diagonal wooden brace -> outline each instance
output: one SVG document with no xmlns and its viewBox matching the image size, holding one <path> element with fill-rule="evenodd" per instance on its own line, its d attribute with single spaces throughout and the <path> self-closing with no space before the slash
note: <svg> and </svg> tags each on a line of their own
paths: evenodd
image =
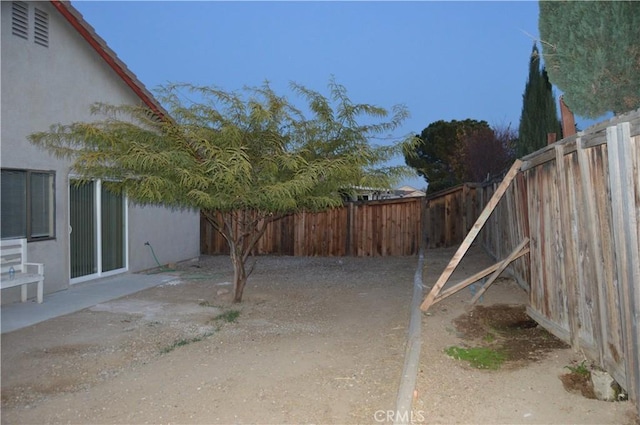
<svg viewBox="0 0 640 425">
<path fill-rule="evenodd" d="M 469 286 L 479 280 L 495 272 L 499 269 L 501 273 L 504 269 L 500 269 L 507 261 L 506 265 L 526 254 L 530 251 L 528 247 L 526 248 L 520 249 L 513 258 L 509 258 L 492 265 L 465 279 L 457 283 L 453 286 L 441 292 L 434 300 L 432 304 L 435 304 Z"/>
<path fill-rule="evenodd" d="M 485 283 L 482 287 L 475 295 L 469 303 L 474 304 L 484 293 L 487 289 L 497 278 L 507 266 L 517 258 L 529 252 L 528 243 L 530 238 L 525 238 L 512 252 L 507 258 L 499 263 L 499 267 L 495 270 L 491 276 Z"/>
<path fill-rule="evenodd" d="M 465 238 L 440 277 L 423 302 L 420 307 L 422 311 L 426 311 L 433 302 L 465 254 L 504 194 L 512 181 L 518 173 L 522 165 L 522 161 L 516 160 L 497 189 L 481 214 Z"/>
</svg>

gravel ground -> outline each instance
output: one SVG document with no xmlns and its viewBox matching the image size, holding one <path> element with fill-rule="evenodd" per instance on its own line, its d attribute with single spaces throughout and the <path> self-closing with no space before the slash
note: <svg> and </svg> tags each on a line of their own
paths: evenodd
<svg viewBox="0 0 640 425">
<path fill-rule="evenodd" d="M 337 423 L 370 423 L 374 411 L 393 409 L 402 365 L 413 275 L 418 260 L 412 257 L 379 259 L 260 257 L 245 292 L 243 304 L 230 304 L 231 267 L 227 257 L 206 257 L 199 262 L 179 265 L 184 279 L 2 336 L 2 423 Z M 240 312 L 235 322 L 224 321 L 232 311 Z"/>
<path fill-rule="evenodd" d="M 230 281 L 232 273 L 228 257 L 207 257 L 177 266 L 178 281 L 26 328 L 2 336 L 2 424 L 67 423 L 141 424 L 146 423 L 324 423 L 331 424 L 391 422 L 403 362 L 414 274 L 418 259 L 414 257 L 368 258 L 300 258 L 260 256 L 245 291 L 243 304 L 231 304 Z M 421 364 L 413 412 L 413 423 L 633 423 L 630 403 L 602 403 L 565 392 L 557 375 L 577 354 L 565 349 L 553 351 L 535 362 L 495 371 L 477 371 L 445 356 L 444 347 L 461 342 L 453 321 L 463 313 L 470 294 L 463 291 L 433 307 L 423 319 Z M 502 280 L 485 294 L 484 306 L 497 302 L 523 304 L 525 293 L 508 280 Z M 424 282 L 431 285 L 452 256 L 452 250 L 428 251 Z M 487 265 L 488 259 L 475 249 L 463 262 L 457 273 L 467 275 Z"/>
</svg>

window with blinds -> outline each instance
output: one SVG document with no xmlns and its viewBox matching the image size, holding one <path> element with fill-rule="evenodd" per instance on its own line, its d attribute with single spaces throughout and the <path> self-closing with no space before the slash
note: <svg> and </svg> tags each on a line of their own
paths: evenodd
<svg viewBox="0 0 640 425">
<path fill-rule="evenodd" d="M 0 228 L 0 235 L 1 239 L 18 238 L 26 238 L 30 241 L 48 239 L 55 237 L 55 197 L 54 188 L 55 172 L 23 170 L 1 169 L 0 213 L 2 218 Z"/>
</svg>

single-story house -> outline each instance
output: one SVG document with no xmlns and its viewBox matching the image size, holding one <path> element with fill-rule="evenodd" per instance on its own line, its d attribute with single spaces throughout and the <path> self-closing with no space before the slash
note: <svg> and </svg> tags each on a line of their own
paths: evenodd
<svg viewBox="0 0 640 425">
<path fill-rule="evenodd" d="M 52 124 L 94 120 L 89 107 L 96 102 L 115 104 L 145 104 L 160 114 L 167 113 L 154 97 L 68 1 L 51 0 L 41 2 L 1 1 L 1 212 L 1 239 L 27 238 L 28 261 L 44 264 L 44 294 L 67 289 L 73 284 L 120 273 L 140 271 L 156 267 L 159 260 L 163 265 L 199 256 L 199 211 L 176 211 L 161 207 L 143 207 L 132 204 L 125 196 L 116 196 L 102 189 L 100 180 L 80 186 L 75 185 L 69 161 L 58 159 L 27 141 L 28 136 L 37 131 L 47 131 Z M 20 299 L 20 288 L 2 290 L 2 304 Z M 30 288 L 28 296 L 34 296 L 35 288 Z"/>
<path fill-rule="evenodd" d="M 396 199 L 410 197 L 426 197 L 426 192 L 414 188 L 410 186 L 405 186 L 395 189 L 386 189 L 367 187 L 357 186 L 355 189 L 356 195 L 349 201 L 372 201 Z"/>
<path fill-rule="evenodd" d="M 395 197 L 403 198 L 410 197 L 425 197 L 427 192 L 420 190 L 408 185 L 404 185 L 394 190 Z"/>
</svg>

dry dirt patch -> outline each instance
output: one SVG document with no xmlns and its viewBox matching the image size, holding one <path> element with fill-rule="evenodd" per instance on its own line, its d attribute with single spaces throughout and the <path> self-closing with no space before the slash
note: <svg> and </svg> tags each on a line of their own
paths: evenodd
<svg viewBox="0 0 640 425">
<path fill-rule="evenodd" d="M 491 306 L 475 305 L 471 311 L 460 316 L 453 321 L 456 328 L 471 345 L 491 348 L 505 354 L 508 367 L 522 367 L 529 363 L 541 360 L 549 353 L 558 349 L 566 349 L 570 347 L 541 327 L 527 315 L 525 305 L 496 304 Z"/>
<path fill-rule="evenodd" d="M 260 257 L 246 289 L 244 303 L 237 305 L 230 303 L 229 283 L 232 273 L 228 257 L 204 257 L 199 262 L 178 265 L 180 280 L 2 336 L 2 422 L 15 424 L 60 423 L 371 423 L 374 410 L 393 408 L 404 357 L 404 346 L 417 258 L 316 258 Z M 235 323 L 218 318 L 222 313 L 238 310 Z"/>
</svg>

